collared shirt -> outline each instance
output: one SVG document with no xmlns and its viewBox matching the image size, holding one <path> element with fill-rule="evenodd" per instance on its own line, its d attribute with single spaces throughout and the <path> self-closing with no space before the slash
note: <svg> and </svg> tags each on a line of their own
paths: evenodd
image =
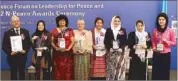
<svg viewBox="0 0 178 81">
<path fill-rule="evenodd" d="M 14 28 L 15 33 L 17 34 L 17 29 L 18 31 L 19 36 L 20 34 L 20 27 L 18 28 Z"/>
</svg>

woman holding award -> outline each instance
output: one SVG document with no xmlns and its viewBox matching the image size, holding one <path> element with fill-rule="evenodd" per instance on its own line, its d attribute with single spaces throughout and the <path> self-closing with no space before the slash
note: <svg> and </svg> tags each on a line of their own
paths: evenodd
<svg viewBox="0 0 178 81">
<path fill-rule="evenodd" d="M 171 47 L 176 45 L 176 42 L 175 33 L 172 29 L 168 27 L 168 18 L 167 14 L 163 13 L 161 13 L 157 16 L 156 21 L 156 27 L 158 27 L 154 29 L 152 39 L 152 43 L 153 47 L 152 48 L 154 52 L 153 57 L 153 63 L 152 76 L 152 80 L 169 80 L 170 78 L 170 61 Z"/>
<path fill-rule="evenodd" d="M 90 55 L 92 51 L 92 36 L 90 31 L 85 30 L 85 21 L 82 19 L 81 19 L 77 20 L 77 22 L 78 30 L 74 30 L 75 38 L 75 43 L 73 48 L 74 58 L 74 65 L 75 71 L 74 71 L 75 73 L 74 74 L 75 80 L 88 80 L 90 75 Z"/>
<path fill-rule="evenodd" d="M 50 68 L 52 68 L 51 53 L 51 42 L 50 42 L 51 40 L 50 33 L 46 30 L 45 23 L 43 20 L 39 20 L 37 23 L 37 26 L 36 31 L 37 32 L 33 33 L 32 38 L 32 47 L 34 51 L 32 58 L 32 62 L 34 65 L 36 69 L 37 76 L 37 80 L 43 80 L 41 79 L 48 80 L 50 79 Z"/>
<path fill-rule="evenodd" d="M 91 30 L 92 34 L 93 44 L 93 54 L 91 54 L 91 79 L 94 80 L 106 80 L 106 57 L 105 53 L 106 55 L 106 50 L 104 44 L 104 39 L 106 30 L 103 27 L 104 22 L 102 18 L 98 17 L 97 17 L 94 22 L 94 23 L 96 27 Z"/>
<path fill-rule="evenodd" d="M 124 70 L 125 66 L 124 57 L 123 52 L 124 54 L 124 49 L 126 45 L 127 38 L 126 31 L 122 26 L 121 28 L 121 20 L 119 16 L 114 16 L 112 19 L 111 23 L 111 27 L 109 28 L 107 28 L 104 41 L 105 47 L 106 47 L 108 52 L 106 58 L 107 67 L 106 69 L 107 73 L 106 78 L 108 80 L 124 80 L 125 78 L 125 68 Z"/>
<path fill-rule="evenodd" d="M 54 64 L 55 80 L 73 80 L 73 56 L 72 49 L 74 42 L 74 34 L 72 29 L 70 28 L 68 28 L 68 18 L 64 15 L 60 15 L 56 17 L 56 22 L 57 26 L 51 33 L 51 39 L 53 50 L 53 58 Z"/>
<path fill-rule="evenodd" d="M 128 47 L 130 48 L 130 52 L 129 56 L 131 57 L 130 63 L 129 76 L 129 80 L 145 80 L 146 78 L 146 59 L 147 51 L 145 51 L 151 47 L 151 40 L 150 40 L 151 38 L 149 34 L 149 32 L 148 34 L 145 30 L 145 25 L 143 21 L 141 20 L 137 20 L 136 23 L 136 28 L 134 29 L 136 29 L 134 32 L 130 32 L 128 36 Z"/>
</svg>

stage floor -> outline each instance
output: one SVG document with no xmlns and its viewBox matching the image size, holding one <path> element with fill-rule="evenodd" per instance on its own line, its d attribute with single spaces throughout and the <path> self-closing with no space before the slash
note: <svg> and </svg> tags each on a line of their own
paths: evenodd
<svg viewBox="0 0 178 81">
<path fill-rule="evenodd" d="M 10 71 L 8 70 L 5 70 L 1 71 L 1 80 L 10 80 Z M 171 70 L 170 79 L 173 80 L 177 80 L 177 70 Z M 26 77 L 26 81 L 28 78 L 28 74 L 26 70 L 26 76 L 25 74 Z M 152 75 L 148 75 L 150 76 Z M 152 77 L 148 77 L 150 78 Z"/>
</svg>

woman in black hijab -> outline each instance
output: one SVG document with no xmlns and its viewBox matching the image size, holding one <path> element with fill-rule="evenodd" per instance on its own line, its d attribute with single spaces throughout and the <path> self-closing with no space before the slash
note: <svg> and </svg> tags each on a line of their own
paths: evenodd
<svg viewBox="0 0 178 81">
<path fill-rule="evenodd" d="M 51 46 L 50 39 L 51 41 L 50 33 L 46 30 L 45 26 L 45 22 L 43 20 L 39 20 L 37 23 L 36 33 L 35 31 L 32 36 L 32 40 L 33 46 L 32 44 L 33 51 L 32 62 L 34 65 L 36 69 L 37 77 L 38 80 L 43 80 L 41 79 L 48 80 L 50 79 L 50 73 L 49 73 L 52 67 L 51 55 L 50 52 Z"/>
</svg>

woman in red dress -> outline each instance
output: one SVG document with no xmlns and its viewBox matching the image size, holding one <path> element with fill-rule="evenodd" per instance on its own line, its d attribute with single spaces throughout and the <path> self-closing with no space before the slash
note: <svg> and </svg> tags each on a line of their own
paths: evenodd
<svg viewBox="0 0 178 81">
<path fill-rule="evenodd" d="M 55 77 L 54 75 L 55 80 L 73 80 L 73 58 L 72 49 L 71 49 L 74 43 L 74 34 L 72 29 L 70 28 L 68 28 L 68 18 L 64 15 L 58 15 L 60 16 L 56 17 L 56 22 L 57 26 L 51 33 L 52 41 L 53 53 L 54 69 L 54 73 Z"/>
</svg>

